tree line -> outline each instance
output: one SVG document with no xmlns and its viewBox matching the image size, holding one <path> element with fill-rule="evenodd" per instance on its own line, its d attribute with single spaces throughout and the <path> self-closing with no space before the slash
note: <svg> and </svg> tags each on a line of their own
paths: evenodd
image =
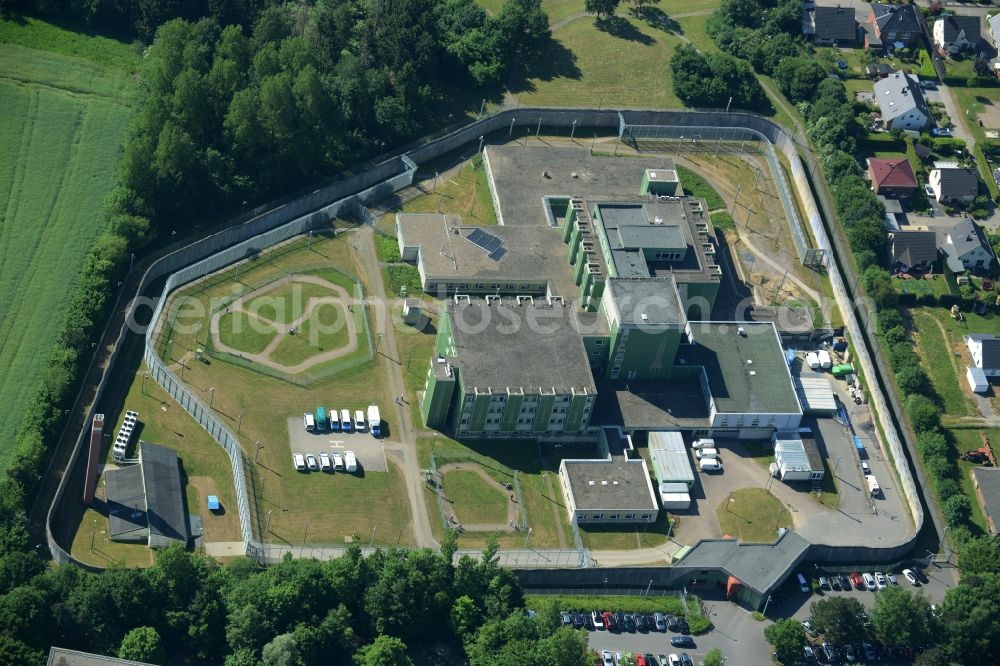
<svg viewBox="0 0 1000 666">
<path fill-rule="evenodd" d="M 197 225 L 282 193 L 310 184 L 402 143 L 446 120 L 449 109 L 460 113 L 457 98 L 463 88 L 488 96 L 500 93 L 503 78 L 513 64 L 531 59 L 551 35 L 539 0 L 508 0 L 496 17 L 489 16 L 472 0 L 386 0 L 273 4 L 256 1 L 198 3 L 109 1 L 56 3 L 44 8 L 101 24 L 108 12 L 134 17 L 141 10 L 156 36 L 146 51 L 140 73 L 141 95 L 125 137 L 117 184 L 104 201 L 105 230 L 90 251 L 64 313 L 62 334 L 49 354 L 36 391 L 14 439 L 12 464 L 0 478 L 0 542 L 26 540 L 25 508 L 32 500 L 115 292 L 138 254 L 158 238 L 168 239 Z"/>
<path fill-rule="evenodd" d="M 70 566 L 49 569 L 35 554 L 16 549 L 0 553 L 0 664 L 43 664 L 50 645 L 154 663 L 200 663 L 233 666 L 290 666 L 316 664 L 371 666 L 402 666 L 412 663 L 468 663 L 478 666 L 534 665 L 581 666 L 587 653 L 585 633 L 561 627 L 558 608 L 545 603 L 534 618 L 525 613 L 523 594 L 513 573 L 497 565 L 496 543 L 489 544 L 478 561 L 465 555 L 453 564 L 456 541 L 453 533 L 446 538 L 441 551 L 392 549 L 365 556 L 355 546 L 340 558 L 327 561 L 288 558 L 265 570 L 245 558 L 221 566 L 214 560 L 174 546 L 158 552 L 153 566 L 145 569 L 112 568 L 99 575 Z"/>
<path fill-rule="evenodd" d="M 881 590 L 875 595 L 873 608 L 869 611 L 854 597 L 836 596 L 811 603 L 810 621 L 815 631 L 822 635 L 822 640 L 838 645 L 875 640 L 885 645 L 918 647 L 922 650 L 915 660 L 916 666 L 974 666 L 994 664 L 1000 649 L 1000 537 L 983 536 L 966 541 L 958 562 L 962 582 L 947 591 L 941 604 L 935 607 L 919 589 L 892 587 Z M 775 656 L 784 664 L 800 663 L 807 640 L 805 629 L 797 619 L 781 619 L 765 629 L 765 637 L 775 649 Z"/>
</svg>

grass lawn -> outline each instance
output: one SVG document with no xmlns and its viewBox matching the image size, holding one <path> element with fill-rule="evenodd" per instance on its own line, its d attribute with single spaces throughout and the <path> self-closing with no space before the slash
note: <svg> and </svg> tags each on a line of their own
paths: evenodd
<svg viewBox="0 0 1000 666">
<path fill-rule="evenodd" d="M 951 58 L 945 58 L 946 75 L 950 77 L 959 77 L 963 79 L 967 79 L 971 76 L 977 76 L 974 68 L 975 60 L 967 57 L 961 60 L 955 60 Z"/>
<path fill-rule="evenodd" d="M 397 325 L 395 332 L 396 341 L 405 387 L 405 393 L 410 406 L 413 422 L 419 426 L 422 422 L 422 416 L 419 411 L 419 404 L 416 393 L 423 390 L 431 357 L 434 351 L 438 318 L 432 311 L 425 309 L 424 313 L 428 318 L 428 325 L 422 329 L 406 325 Z M 394 319 L 401 321 L 402 305 L 394 307 Z"/>
<path fill-rule="evenodd" d="M 512 90 L 519 98 L 520 105 L 607 107 L 678 108 L 684 106 L 673 93 L 670 80 L 669 61 L 675 47 L 682 43 L 678 37 L 637 19 L 623 18 L 617 21 L 615 31 L 617 35 L 599 29 L 592 18 L 587 17 L 572 22 L 554 33 L 548 52 L 539 57 L 538 64 L 527 72 L 527 79 L 514 84 Z"/>
<path fill-rule="evenodd" d="M 317 306 L 308 319 L 304 321 L 296 335 L 286 336 L 270 355 L 271 360 L 286 366 L 294 366 L 320 353 L 345 347 L 349 344 L 350 338 L 346 323 L 347 313 L 342 306 L 325 303 Z"/>
<path fill-rule="evenodd" d="M 377 256 L 380 261 L 387 262 L 397 262 L 401 260 L 401 255 L 399 251 L 398 240 L 395 236 L 376 234 L 374 238 Z"/>
<path fill-rule="evenodd" d="M 990 122 L 990 118 L 983 116 L 984 127 L 980 127 L 977 121 L 978 114 L 985 114 L 988 108 L 1000 106 L 1000 88 L 975 88 L 953 87 L 952 91 L 955 96 L 958 108 L 963 109 L 966 114 L 967 125 L 975 136 L 978 142 L 985 139 L 984 129 L 995 129 L 1000 128 L 1000 123 Z M 1000 113 L 993 111 L 993 117 L 1000 119 Z"/>
<path fill-rule="evenodd" d="M 464 163 L 458 173 L 447 178 L 441 177 L 437 183 L 436 190 L 409 200 L 402 204 L 396 211 L 406 213 L 437 213 L 461 215 L 464 224 L 487 225 L 496 225 L 497 221 L 484 168 L 476 168 L 470 163 Z M 388 214 L 381 219 L 389 221 L 394 233 L 394 214 Z M 385 255 L 385 260 L 390 260 L 390 255 Z M 429 185 L 429 190 L 435 186 Z"/>
<path fill-rule="evenodd" d="M 580 526 L 580 532 L 584 545 L 592 550 L 623 550 L 653 548 L 663 545 L 667 538 L 672 532 L 670 516 L 666 511 L 661 511 L 656 522 L 648 525 L 594 525 Z"/>
<path fill-rule="evenodd" d="M 513 471 L 517 469 L 528 524 L 532 531 L 529 545 L 538 548 L 573 548 L 573 541 L 567 513 L 558 478 L 559 458 L 548 456 L 540 459 L 537 446 L 533 442 L 499 441 L 461 443 L 440 436 L 435 438 L 421 437 L 417 439 L 417 450 L 421 469 L 429 468 L 432 449 L 438 466 L 453 462 L 476 461 L 497 482 L 513 482 Z M 425 485 L 425 497 L 431 524 L 438 540 L 444 535 L 437 497 L 430 486 Z M 463 533 L 459 535 L 460 547 L 480 547 L 486 544 L 489 534 Z M 505 532 L 498 537 L 501 547 L 522 549 L 525 545 L 525 535 Z M 567 458 L 578 455 L 579 451 L 566 451 Z"/>
<path fill-rule="evenodd" d="M 847 91 L 848 99 L 852 101 L 855 99 L 855 93 L 862 91 L 871 93 L 873 90 L 873 81 L 866 79 L 849 79 L 843 82 Z"/>
<path fill-rule="evenodd" d="M 727 208 L 725 202 L 715 189 L 703 178 L 689 169 L 682 166 L 677 165 L 676 170 L 684 192 L 689 195 L 700 198 L 704 198 L 710 211 Z"/>
<path fill-rule="evenodd" d="M 311 298 L 329 297 L 336 295 L 325 286 L 314 284 L 294 281 L 286 283 L 275 289 L 267 292 L 245 303 L 244 309 L 258 314 L 279 324 L 289 324 L 303 315 L 306 306 Z M 346 287 L 349 295 L 353 286 L 349 283 Z"/>
<path fill-rule="evenodd" d="M 262 352 L 276 335 L 277 331 L 273 326 L 259 319 L 253 318 L 240 311 L 223 314 L 219 320 L 219 336 L 222 343 L 231 348 L 252 354 Z"/>
<path fill-rule="evenodd" d="M 902 294 L 931 295 L 939 296 L 951 294 L 952 292 L 945 275 L 936 274 L 930 279 L 925 278 L 921 279 L 894 279 L 893 284 L 898 292 Z"/>
<path fill-rule="evenodd" d="M 666 614 L 684 615 L 684 606 L 682 600 L 677 596 L 649 597 L 593 595 L 543 595 L 525 595 L 525 604 L 528 609 L 539 610 L 546 601 L 556 600 L 559 608 L 569 610 L 610 610 L 628 612 L 662 612 Z"/>
<path fill-rule="evenodd" d="M 745 542 L 773 542 L 777 537 L 777 529 L 781 527 L 792 527 L 792 519 L 787 509 L 779 500 L 762 488 L 745 488 L 731 493 L 716 510 L 722 532 Z"/>
<path fill-rule="evenodd" d="M 317 378 L 303 387 L 212 357 L 205 363 L 189 361 L 184 378 L 190 389 L 208 403 L 215 388 L 213 406 L 221 420 L 238 433 L 245 452 L 253 460 L 256 442 L 261 442 L 260 465 L 253 466 L 261 531 L 271 510 L 270 532 L 265 539 L 275 543 L 342 544 L 348 539 L 370 540 L 374 528 L 376 545 L 412 545 L 411 517 L 402 471 L 390 460 L 388 473 L 368 472 L 362 476 L 346 475 L 295 474 L 291 466 L 286 419 L 321 404 L 337 404 L 353 410 L 372 404 L 387 406 L 393 404 L 385 374 L 389 361 L 378 354 L 374 359 L 325 377 L 316 369 Z M 337 272 L 338 267 L 360 276 L 367 293 L 371 294 L 371 285 L 356 262 L 353 231 L 332 238 L 314 234 L 310 245 L 303 237 L 272 249 L 248 264 L 241 265 L 240 281 L 249 285 L 265 285 L 288 272 L 311 273 L 329 280 L 351 280 Z M 235 277 L 233 268 L 187 288 L 184 293 L 191 300 L 207 302 L 212 298 L 231 297 Z M 174 327 L 172 358 L 182 358 L 204 340 L 207 314 Z M 181 298 L 173 298 L 167 309 L 172 314 L 178 310 Z M 363 323 L 364 312 L 355 307 L 356 321 Z M 167 401 L 170 410 L 181 411 L 173 401 Z M 228 479 L 228 467 L 222 475 Z"/>
<path fill-rule="evenodd" d="M 0 151 L 5 157 L 0 164 L 0 344 L 0 376 L 20 378 L 0 383 L 0 399 L 10 415 L 0 426 L 0 471 L 6 467 L 13 452 L 12 443 L 22 413 L 32 397 L 47 354 L 62 329 L 62 311 L 72 293 L 85 256 L 102 229 L 101 202 L 115 182 L 117 159 L 137 82 L 129 76 L 138 68 L 138 54 L 129 44 L 74 33 L 31 18 L 15 21 L 0 20 L 0 105 L 4 115 L 0 127 Z"/>
<path fill-rule="evenodd" d="M 707 33 L 707 23 L 711 16 L 709 13 L 699 15 L 683 17 L 676 19 L 681 28 L 682 34 L 693 44 L 700 50 L 707 53 L 711 53 L 720 50 L 716 44 Z M 703 3 L 699 3 L 700 8 Z M 704 3 L 707 4 L 716 4 L 714 3 Z"/>
<path fill-rule="evenodd" d="M 457 519 L 463 524 L 490 524 L 505 525 L 508 519 L 508 505 L 510 501 L 507 495 L 500 490 L 496 483 L 489 483 L 475 471 L 460 469 L 446 471 L 443 476 L 443 487 Z"/>
</svg>

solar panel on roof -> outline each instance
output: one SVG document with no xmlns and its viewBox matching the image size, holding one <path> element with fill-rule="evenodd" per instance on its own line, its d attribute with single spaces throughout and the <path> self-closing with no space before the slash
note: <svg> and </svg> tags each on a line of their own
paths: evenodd
<svg viewBox="0 0 1000 666">
<path fill-rule="evenodd" d="M 498 261 L 506 254 L 507 250 L 501 247 L 489 253 L 488 256 L 491 260 Z"/>
<path fill-rule="evenodd" d="M 479 240 L 486 234 L 480 229 L 475 229 L 467 238 L 474 243 L 479 244 Z"/>
<path fill-rule="evenodd" d="M 488 253 L 494 251 L 502 246 L 503 242 L 501 239 L 495 237 L 483 246 L 485 251 Z"/>
</svg>

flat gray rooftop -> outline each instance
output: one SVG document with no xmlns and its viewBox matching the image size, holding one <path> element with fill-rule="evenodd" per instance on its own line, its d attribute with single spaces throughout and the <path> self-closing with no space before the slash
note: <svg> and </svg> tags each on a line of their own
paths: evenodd
<svg viewBox="0 0 1000 666">
<path fill-rule="evenodd" d="M 668 275 L 658 278 L 636 279 L 625 279 L 609 278 L 607 284 L 619 313 L 619 320 L 624 323 L 647 324 L 671 324 L 683 326 L 687 318 L 673 277 Z"/>
<path fill-rule="evenodd" d="M 565 460 L 564 462 L 577 510 L 589 511 L 602 510 L 606 511 L 619 510 L 642 510 L 657 511 L 658 507 L 652 494 L 650 477 L 642 459 L 629 460 L 622 456 L 614 456 L 609 460 Z"/>
<path fill-rule="evenodd" d="M 718 412 L 742 414 L 753 413 L 800 413 L 801 411 L 782 348 L 773 325 L 769 323 L 701 322 L 689 322 L 688 326 L 693 338 L 692 344 L 679 347 L 676 365 L 702 366 L 707 374 L 710 390 Z"/>
<path fill-rule="evenodd" d="M 598 385 L 598 397 L 591 425 L 621 426 L 626 430 L 686 430 L 708 428 L 710 424 L 708 407 L 702 397 L 702 393 L 697 381 L 657 380 L 614 380 L 602 379 Z"/>
<path fill-rule="evenodd" d="M 572 391 L 594 393 L 596 389 L 580 332 L 580 325 L 574 310 L 571 306 L 528 305 L 518 306 L 508 299 L 488 305 L 484 299 L 472 299 L 471 303 L 458 305 L 452 300 L 447 306 L 454 343 L 454 360 L 465 390 L 522 389 L 527 393 L 547 392 L 568 393 Z"/>
<path fill-rule="evenodd" d="M 184 506 L 185 498 L 180 476 L 179 462 L 175 450 L 148 442 L 140 442 L 140 453 L 143 481 L 146 493 L 147 514 L 151 536 L 186 542 L 188 538 L 187 521 Z"/>
<path fill-rule="evenodd" d="M 637 158 L 592 157 L 585 147 L 545 147 L 506 145 L 502 146 L 489 146 L 485 149 L 486 157 L 497 193 L 501 215 L 505 226 L 544 226 L 548 224 L 543 202 L 544 196 L 590 197 L 641 198 L 639 194 L 646 169 L 661 170 L 674 168 L 673 160 L 661 157 Z"/>
<path fill-rule="evenodd" d="M 761 594 L 766 594 L 783 581 L 806 554 L 810 545 L 807 540 L 794 532 L 788 531 L 773 544 L 745 544 L 735 540 L 701 540 L 679 561 L 674 564 L 674 568 L 701 569 L 719 569 L 738 579 L 742 584 Z"/>
<path fill-rule="evenodd" d="M 471 282 L 502 283 L 509 278 L 521 281 L 530 279 L 548 283 L 552 294 L 563 296 L 568 303 L 579 289 L 574 283 L 560 229 L 545 226 L 529 227 L 515 227 L 495 226 L 481 227 L 462 225 L 459 216 L 431 214 L 399 214 L 397 228 L 405 246 L 419 246 L 421 263 L 428 280 L 466 278 Z M 478 228 L 502 240 L 505 253 L 498 260 L 492 259 L 480 246 L 467 239 Z"/>
<path fill-rule="evenodd" d="M 148 537 L 148 524 L 146 512 L 146 499 L 142 477 L 142 468 L 138 465 L 132 465 L 106 472 L 105 481 L 107 491 L 109 536 L 114 540 L 145 541 Z"/>
</svg>

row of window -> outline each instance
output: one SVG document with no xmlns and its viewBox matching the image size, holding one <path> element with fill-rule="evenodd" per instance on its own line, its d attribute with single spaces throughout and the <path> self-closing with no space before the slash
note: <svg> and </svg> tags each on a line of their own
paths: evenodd
<svg viewBox="0 0 1000 666">
<path fill-rule="evenodd" d="M 605 518 L 603 513 L 595 513 L 597 514 L 585 515 L 586 514 L 580 516 L 580 520 L 604 520 Z M 607 520 L 620 520 L 621 518 L 619 513 L 612 513 L 607 516 Z M 633 513 L 627 513 L 623 515 L 625 520 L 634 520 L 637 514 Z M 648 520 L 652 518 L 652 514 L 648 513 L 640 514 L 640 520 Z"/>
</svg>

